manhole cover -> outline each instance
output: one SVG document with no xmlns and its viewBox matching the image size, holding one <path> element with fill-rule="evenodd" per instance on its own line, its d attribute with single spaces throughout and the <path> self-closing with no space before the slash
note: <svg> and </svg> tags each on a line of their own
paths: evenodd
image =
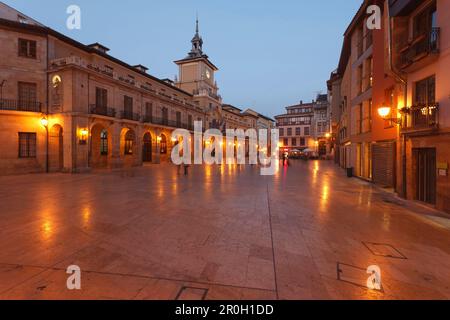
<svg viewBox="0 0 450 320">
<path fill-rule="evenodd" d="M 377 243 L 365 242 L 363 241 L 364 246 L 374 255 L 383 257 L 399 259 L 406 259 L 408 258 L 404 255 L 397 249 L 393 246 L 389 244 Z"/>
<path fill-rule="evenodd" d="M 176 300 L 205 300 L 206 297 L 208 292 L 208 289 L 203 288 L 187 287 L 183 286 L 178 293 L 175 299 Z"/>
</svg>

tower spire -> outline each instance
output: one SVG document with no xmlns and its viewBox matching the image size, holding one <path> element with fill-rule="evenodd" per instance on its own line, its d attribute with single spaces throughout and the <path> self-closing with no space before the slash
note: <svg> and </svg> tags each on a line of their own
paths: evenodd
<svg viewBox="0 0 450 320">
<path fill-rule="evenodd" d="M 199 25 L 198 16 L 198 12 L 196 15 L 196 34 L 199 34 Z"/>
<path fill-rule="evenodd" d="M 203 56 L 202 45 L 203 45 L 203 41 L 200 35 L 199 34 L 199 25 L 198 14 L 197 12 L 196 19 L 196 27 L 195 34 L 192 40 L 191 39 L 192 47 L 190 54 L 189 52 L 189 57 L 199 57 Z"/>
</svg>

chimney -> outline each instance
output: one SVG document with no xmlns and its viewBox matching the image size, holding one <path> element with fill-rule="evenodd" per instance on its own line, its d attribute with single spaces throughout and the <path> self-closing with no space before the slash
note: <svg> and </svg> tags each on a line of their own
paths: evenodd
<svg viewBox="0 0 450 320">
<path fill-rule="evenodd" d="M 134 68 L 141 72 L 146 73 L 147 73 L 148 69 L 148 68 L 141 64 L 139 64 L 132 67 Z"/>
<path fill-rule="evenodd" d="M 105 54 L 109 51 L 110 51 L 110 49 L 104 46 L 97 42 L 95 43 L 87 46 L 90 48 L 101 52 Z"/>
<path fill-rule="evenodd" d="M 300 105 L 303 105 L 303 100 L 301 100 L 300 103 Z"/>
</svg>

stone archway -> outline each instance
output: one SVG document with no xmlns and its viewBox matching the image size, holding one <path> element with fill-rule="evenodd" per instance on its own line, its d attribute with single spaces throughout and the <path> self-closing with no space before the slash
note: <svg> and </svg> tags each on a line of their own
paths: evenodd
<svg viewBox="0 0 450 320">
<path fill-rule="evenodd" d="M 159 148 L 160 158 L 162 162 L 167 162 L 168 160 L 168 152 L 169 152 L 168 148 L 169 148 L 167 136 L 165 133 L 161 133 L 159 139 Z"/>
<path fill-rule="evenodd" d="M 55 124 L 49 131 L 49 139 L 48 143 L 49 145 L 48 156 L 49 162 L 48 164 L 50 172 L 57 172 L 61 171 L 64 167 L 64 160 L 63 137 L 63 128 L 59 124 Z"/>
<path fill-rule="evenodd" d="M 93 168 L 103 168 L 108 167 L 109 163 L 109 159 L 111 154 L 112 148 L 112 137 L 109 131 L 106 127 L 101 124 L 96 123 L 91 129 L 91 134 L 90 155 L 90 166 Z"/>
<path fill-rule="evenodd" d="M 136 138 L 136 134 L 135 130 L 128 128 L 123 128 L 121 133 L 120 144 L 120 153 L 124 160 L 124 166 L 134 166 L 139 163 L 138 158 L 138 141 Z"/>
<path fill-rule="evenodd" d="M 152 162 L 152 154 L 153 150 L 152 145 L 153 145 L 152 136 L 150 132 L 146 132 L 143 137 L 142 156 L 143 163 L 144 162 Z"/>
</svg>

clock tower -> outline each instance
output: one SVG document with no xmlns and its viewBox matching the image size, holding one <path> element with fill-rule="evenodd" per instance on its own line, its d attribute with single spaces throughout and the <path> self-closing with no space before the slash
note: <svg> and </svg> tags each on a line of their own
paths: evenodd
<svg viewBox="0 0 450 320">
<path fill-rule="evenodd" d="M 215 73 L 218 69 L 209 59 L 207 55 L 203 51 L 203 40 L 199 33 L 199 25 L 197 18 L 195 34 L 191 41 L 192 46 L 191 50 L 185 58 L 174 62 L 179 66 L 179 73 L 177 87 L 185 91 L 194 95 L 194 101 L 207 113 L 206 128 L 215 127 L 220 129 L 222 99 L 218 93 L 218 88 L 214 77 Z"/>
</svg>

